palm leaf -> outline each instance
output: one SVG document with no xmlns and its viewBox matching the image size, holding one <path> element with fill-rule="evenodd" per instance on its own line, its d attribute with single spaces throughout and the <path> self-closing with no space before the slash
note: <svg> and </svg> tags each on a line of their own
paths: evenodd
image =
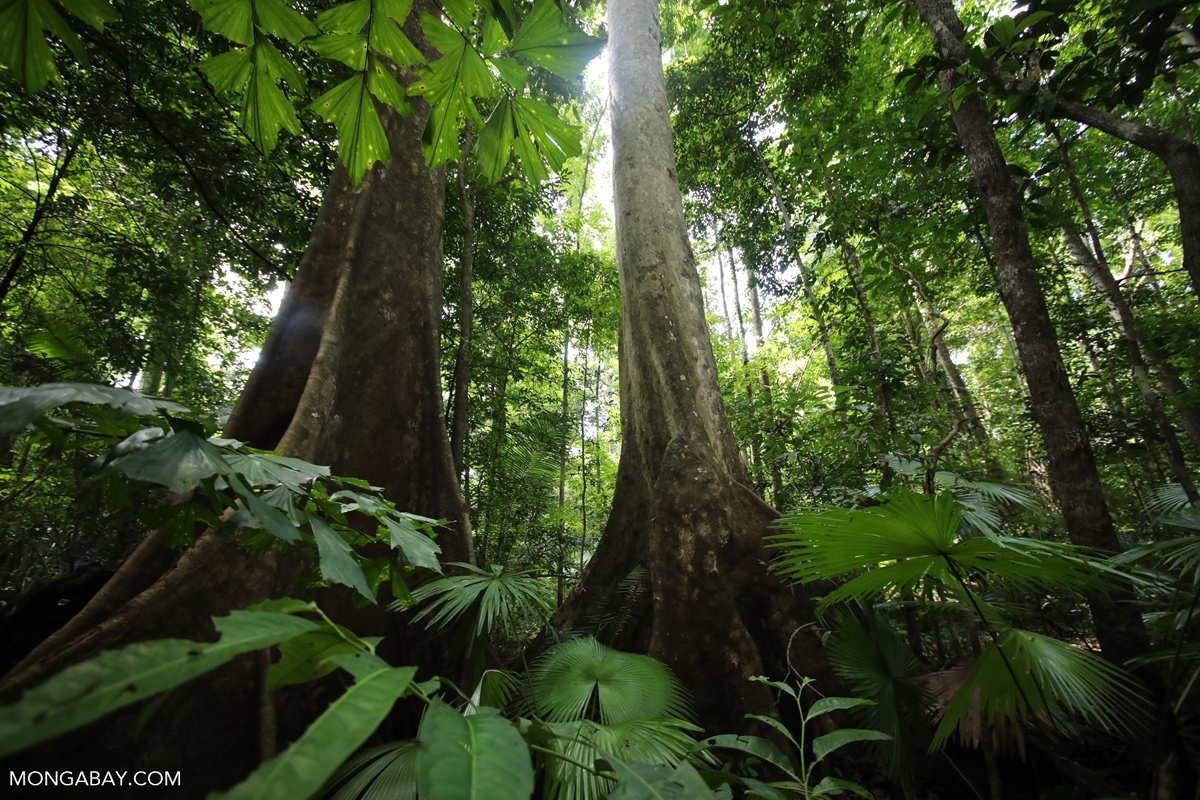
<svg viewBox="0 0 1200 800">
<path fill-rule="evenodd" d="M 348 761 L 334 773 L 319 796 L 335 800 L 416 800 L 416 783 L 415 762 L 417 743 L 413 739 L 389 743 L 366 750 Z M 338 790 L 330 795 L 333 789 Z"/>
<path fill-rule="evenodd" d="M 1190 504 L 1185 491 L 1180 484 L 1168 484 L 1151 491 L 1146 499 L 1146 510 L 1151 516 L 1156 517 L 1162 516 L 1188 508 Z"/>
<path fill-rule="evenodd" d="M 1046 636 L 1008 627 L 999 632 L 995 641 L 978 659 L 947 707 L 931 742 L 931 750 L 940 748 L 967 718 L 973 702 L 978 702 L 984 721 L 1028 720 L 1044 715 L 1053 716 L 1065 712 L 1078 714 L 1090 722 L 1111 730 L 1128 730 L 1136 725 L 1147 703 L 1137 682 L 1126 673 L 1095 655 Z"/>
<path fill-rule="evenodd" d="M 647 656 L 625 653 L 608 648 L 588 636 L 563 642 L 547 651 L 529 670 L 530 704 L 535 715 L 551 722 L 566 722 L 598 717 L 605 726 L 652 717 L 690 718 L 690 701 L 680 681 L 665 665 Z"/>
<path fill-rule="evenodd" d="M 460 622 L 470 614 L 474 614 L 474 636 L 479 637 L 487 636 L 499 623 L 507 631 L 514 613 L 523 613 L 543 619 L 549 614 L 553 604 L 548 587 L 541 581 L 522 571 L 507 571 L 502 565 L 492 565 L 490 573 L 470 564 L 452 562 L 446 565 L 462 569 L 461 573 L 443 576 L 413 590 L 413 597 L 419 602 L 431 601 L 415 617 L 414 622 L 428 618 L 427 627 L 442 628 L 453 622 Z M 398 601 L 391 605 L 391 610 L 401 610 L 404 604 Z"/>
<path fill-rule="evenodd" d="M 657 765 L 674 766 L 681 762 L 696 743 L 691 734 L 701 730 L 692 724 L 670 717 L 657 717 L 604 725 L 588 720 L 552 723 L 546 727 L 556 738 L 551 739 L 550 748 L 573 760 L 589 764 L 605 754 L 611 754 L 625 762 L 638 762 Z M 550 756 L 543 759 L 546 797 L 558 800 L 581 800 L 604 797 L 613 787 L 614 781 L 580 769 L 566 760 Z"/>
</svg>

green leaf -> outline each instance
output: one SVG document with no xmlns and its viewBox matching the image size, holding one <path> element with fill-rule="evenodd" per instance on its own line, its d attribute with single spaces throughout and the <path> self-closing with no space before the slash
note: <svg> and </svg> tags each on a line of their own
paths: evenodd
<svg viewBox="0 0 1200 800">
<path fill-rule="evenodd" d="M 251 54 L 244 48 L 236 48 L 225 53 L 207 58 L 199 64 L 199 69 L 207 75 L 217 91 L 241 94 L 254 69 L 251 59 Z"/>
<path fill-rule="evenodd" d="M 518 126 L 527 130 L 537 146 L 539 152 L 549 165 L 551 171 L 558 172 L 569 158 L 582 154 L 581 130 L 561 120 L 556 110 L 547 103 L 529 98 L 516 98 L 513 102 L 513 109 Z"/>
<path fill-rule="evenodd" d="M 294 523 L 281 511 L 265 503 L 236 476 L 232 475 L 227 479 L 232 487 L 245 504 L 244 508 L 230 518 L 229 523 L 233 527 L 261 528 L 287 543 L 296 543 L 302 538 L 302 534 Z"/>
<path fill-rule="evenodd" d="M 604 40 L 588 35 L 574 25 L 564 20 L 560 6 L 552 0 L 537 0 L 533 9 L 522 24 L 509 47 L 510 54 L 523 56 L 565 80 L 574 80 L 589 62 L 597 56 L 604 47 Z"/>
<path fill-rule="evenodd" d="M 704 739 L 694 750 L 717 748 L 733 749 L 757 758 L 772 765 L 795 778 L 791 764 L 788 759 L 773 742 L 759 737 L 744 735 L 725 734 Z"/>
<path fill-rule="evenodd" d="M 390 711 L 395 700 L 404 695 L 412 683 L 416 667 L 382 669 L 361 677 L 318 718 L 287 750 L 263 764 L 244 781 L 229 791 L 209 796 L 214 800 L 270 800 L 283 797 L 307 798 L 315 793 L 337 769 L 375 730 Z"/>
<path fill-rule="evenodd" d="M 334 33 L 311 39 L 307 43 L 312 50 L 323 57 L 342 62 L 356 71 L 361 72 L 365 70 L 369 45 L 367 36 L 359 33 Z"/>
<path fill-rule="evenodd" d="M 253 0 L 254 21 L 261 30 L 273 36 L 282 38 L 294 45 L 299 44 L 304 38 L 317 35 L 319 31 L 311 21 L 286 3 L 279 0 Z"/>
<path fill-rule="evenodd" d="M 320 478 L 330 476 L 330 468 L 297 459 L 266 453 L 247 451 L 234 452 L 223 455 L 228 464 L 252 487 L 281 486 L 291 493 L 301 494 L 305 492 L 305 486 Z"/>
<path fill-rule="evenodd" d="M 475 152 L 485 179 L 494 184 L 502 177 L 507 166 L 515 132 L 515 121 L 512 116 L 510 101 L 506 96 L 494 108 L 476 142 Z"/>
<path fill-rule="evenodd" d="M 533 793 L 534 777 L 528 749 L 517 728 L 494 709 L 482 707 L 475 714 L 465 717 L 436 697 L 431 702 L 420 727 L 419 737 L 422 747 L 417 756 L 418 794 L 424 800 L 527 800 Z"/>
<path fill-rule="evenodd" d="M 98 31 L 103 31 L 104 25 L 118 19 L 117 10 L 106 0 L 58 0 L 59 6 L 77 18 L 86 22 Z"/>
<path fill-rule="evenodd" d="M 303 85 L 303 80 L 295 69 L 264 36 L 257 34 L 255 44 L 250 53 L 250 60 L 254 66 L 243 98 L 240 123 L 242 128 L 256 145 L 269 154 L 277 144 L 279 131 L 283 129 L 293 134 L 299 133 L 299 123 L 292 104 L 285 96 L 277 83 L 279 79 L 287 80 L 294 85 Z"/>
<path fill-rule="evenodd" d="M 343 3 L 330 8 L 318 15 L 316 22 L 318 28 L 322 31 L 329 33 L 342 33 L 359 34 L 372 16 L 371 0 L 352 0 L 352 2 Z"/>
<path fill-rule="evenodd" d="M 490 64 L 495 67 L 504 81 L 519 93 L 523 91 L 527 83 L 529 73 L 522 64 L 513 58 L 497 57 L 489 60 Z"/>
<path fill-rule="evenodd" d="M 713 798 L 713 794 L 691 764 L 683 762 L 673 769 L 668 766 L 627 763 L 606 754 L 607 760 L 619 778 L 617 785 L 608 796 L 609 800 L 690 800 L 694 798 Z"/>
<path fill-rule="evenodd" d="M 201 14 L 205 28 L 220 34 L 237 43 L 249 46 L 254 42 L 254 29 L 253 25 L 254 7 L 254 0 L 189 0 L 193 8 Z"/>
<path fill-rule="evenodd" d="M 411 0 L 390 0 L 386 2 L 377 0 L 375 13 L 392 19 L 375 17 L 369 32 L 371 48 L 392 60 L 402 69 L 424 63 L 425 57 L 412 43 L 402 31 L 401 27 L 411 5 Z"/>
<path fill-rule="evenodd" d="M 201 485 L 204 481 L 215 476 L 232 474 L 233 470 L 220 452 L 208 442 L 188 432 L 170 434 L 148 446 L 126 455 L 120 455 L 108 462 L 100 474 L 122 473 L 131 479 L 165 485 L 171 492 L 182 494 Z"/>
<path fill-rule="evenodd" d="M 338 626 L 326 626 L 297 636 L 279 645 L 281 656 L 279 661 L 270 665 L 267 671 L 264 694 L 269 695 L 278 688 L 322 677 L 337 668 L 336 664 L 329 660 L 332 656 L 362 652 L 369 645 Z"/>
<path fill-rule="evenodd" d="M 321 574 L 326 579 L 352 587 L 373 603 L 376 601 L 361 568 L 352 555 L 352 549 L 330 525 L 318 517 L 313 516 L 310 521 L 312 530 L 318 546 Z"/>
<path fill-rule="evenodd" d="M 261 610 L 234 611 L 228 616 L 213 619 L 221 638 L 216 644 L 170 639 L 135 644 L 118 650 L 104 652 L 92 659 L 67 668 L 42 685 L 27 691 L 16 704 L 0 708 L 0 757 L 5 757 L 87 724 L 115 710 L 181 684 L 223 664 L 239 654 L 271 646 L 316 628 L 318 623 L 283 613 L 272 613 L 267 605 Z M 302 611 L 306 606 L 290 600 L 273 607 Z"/>
<path fill-rule="evenodd" d="M 841 697 L 829 697 L 817 700 L 805 715 L 806 721 L 831 711 L 840 710 L 871 704 L 871 700 L 859 698 Z"/>
<path fill-rule="evenodd" d="M 448 18 L 461 30 L 466 30 L 470 28 L 474 20 L 474 13 L 475 5 L 474 0 L 442 0 L 442 8 Z"/>
<path fill-rule="evenodd" d="M 685 721 L 669 717 L 649 717 L 606 725 L 589 720 L 547 723 L 546 728 L 554 736 L 543 745 L 568 758 L 585 763 L 593 763 L 598 753 L 616 757 L 627 763 L 633 762 L 664 765 L 667 770 L 686 760 L 687 755 L 695 745 L 692 734 L 701 729 Z M 579 770 L 564 759 L 546 756 L 542 761 L 546 776 L 544 794 L 549 797 L 595 797 L 603 795 L 611 789 L 613 782 L 610 778 Z"/>
<path fill-rule="evenodd" d="M 47 0 L 2 0 L 0 4 L 0 63 L 14 71 L 21 84 L 32 93 L 42 90 L 51 79 L 58 80 L 58 73 L 53 54 L 42 32 L 49 29 L 71 49 L 77 58 L 83 61 L 86 55 L 82 43 L 67 23 Z"/>
<path fill-rule="evenodd" d="M 51 409 L 73 403 L 105 405 L 115 410 L 119 420 L 134 415 L 151 415 L 161 412 L 176 412 L 185 413 L 189 410 L 180 404 L 146 396 L 132 390 L 87 383 L 48 383 L 34 388 L 0 387 L 0 436 L 7 436 L 17 432 Z"/>
<path fill-rule="evenodd" d="M 826 775 L 812 790 L 812 796 L 817 797 L 845 792 L 849 792 L 873 800 L 875 795 L 854 782 Z"/>
<path fill-rule="evenodd" d="M 386 517 L 381 520 L 390 536 L 390 544 L 402 554 L 405 562 L 411 566 L 424 567 L 440 572 L 441 565 L 437 557 L 441 550 L 434 540 L 416 529 L 409 520 L 402 517 Z"/>
<path fill-rule="evenodd" d="M 835 750 L 850 743 L 861 741 L 877 741 L 890 740 L 894 738 L 888 734 L 873 730 L 846 728 L 816 738 L 813 743 L 814 758 L 819 761 Z"/>
<path fill-rule="evenodd" d="M 421 94 L 430 104 L 431 110 L 426 132 L 426 161 L 431 167 L 449 160 L 457 160 L 459 153 L 458 131 L 463 120 L 471 119 L 479 129 L 485 125 L 475 106 L 474 98 L 492 96 L 497 83 L 481 57 L 459 33 L 436 17 L 422 12 L 421 17 L 425 35 L 443 56 L 418 71 L 418 80 L 409 87 L 408 94 Z"/>
<path fill-rule="evenodd" d="M 663 716 L 681 718 L 690 716 L 690 705 L 686 692 L 676 676 L 662 663 L 647 656 L 621 652 L 607 647 L 589 637 L 568 640 L 552 647 L 530 669 L 529 677 L 536 714 L 550 721 L 582 720 L 593 702 L 597 705 L 601 723 L 611 724 L 642 718 Z"/>
<path fill-rule="evenodd" d="M 345 163 L 352 181 L 356 184 L 376 161 L 386 162 L 390 154 L 390 147 L 374 106 L 365 76 L 358 75 L 348 79 L 318 98 L 311 106 L 312 110 L 337 126 L 339 143 L 338 152 Z"/>
<path fill-rule="evenodd" d="M 390 106 L 403 116 L 413 114 L 414 110 L 403 88 L 383 62 L 372 53 L 368 56 L 368 62 L 366 70 L 368 79 L 368 88 L 373 96 Z M 391 23 L 382 23 L 386 25 Z"/>
</svg>

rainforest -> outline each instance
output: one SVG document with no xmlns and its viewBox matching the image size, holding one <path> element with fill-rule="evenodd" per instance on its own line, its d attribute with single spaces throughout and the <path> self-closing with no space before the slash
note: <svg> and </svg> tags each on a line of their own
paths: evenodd
<svg viewBox="0 0 1200 800">
<path fill-rule="evenodd" d="M 902 800 L 1200 799 L 1200 358 L 1200 4 L 1178 0 L 845 0 L 0 0 L 0 777 L 7 796 L 456 800 L 859 797 Z"/>
</svg>

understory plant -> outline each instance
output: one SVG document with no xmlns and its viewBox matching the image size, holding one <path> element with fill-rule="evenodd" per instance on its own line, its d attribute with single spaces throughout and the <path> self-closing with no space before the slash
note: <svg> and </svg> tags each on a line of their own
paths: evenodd
<svg viewBox="0 0 1200 800">
<path fill-rule="evenodd" d="M 1107 729 L 1128 732 L 1143 723 L 1144 696 L 1138 682 L 1126 672 L 1086 650 L 1009 622 L 1021 595 L 1093 589 L 1123 576 L 1108 565 L 1088 558 L 1068 544 L 999 535 L 986 526 L 964 525 L 964 508 L 947 490 L 931 496 L 903 490 L 892 492 L 882 504 L 863 508 L 808 511 L 788 515 L 778 522 L 783 532 L 772 536 L 780 575 L 801 584 L 839 578 L 841 582 L 818 602 L 823 611 L 838 603 L 881 605 L 903 598 L 920 598 L 923 603 L 949 604 L 987 635 L 978 656 L 960 668 L 950 691 L 944 692 L 942 705 L 934 711 L 937 723 L 929 742 L 931 752 L 942 748 L 952 736 L 985 727 L 1024 723 L 1061 727 L 1070 714 Z M 867 653 L 862 641 L 842 641 L 840 659 L 843 676 L 872 700 L 899 691 L 897 681 L 910 680 L 911 663 L 893 658 L 886 670 L 875 671 L 876 680 L 864 679 L 871 667 L 853 661 Z M 888 697 L 884 708 L 897 708 L 896 698 Z M 884 640 L 894 651 L 895 638 Z"/>
</svg>

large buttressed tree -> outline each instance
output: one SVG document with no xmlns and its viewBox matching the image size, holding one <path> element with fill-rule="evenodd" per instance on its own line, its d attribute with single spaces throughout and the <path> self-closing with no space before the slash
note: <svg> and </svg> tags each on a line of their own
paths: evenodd
<svg viewBox="0 0 1200 800">
<path fill-rule="evenodd" d="M 444 170 L 428 168 L 421 144 L 430 106 L 415 97 L 415 113 L 404 117 L 381 105 L 380 116 L 392 155 L 387 164 L 376 164 L 355 187 L 342 164 L 335 169 L 296 278 L 288 290 L 260 358 L 226 428 L 225 436 L 331 467 L 334 473 L 358 477 L 382 488 L 385 497 L 407 511 L 449 521 L 438 538 L 444 560 L 474 561 L 469 523 L 452 462 L 442 409 L 439 341 L 442 294 L 442 234 L 444 210 Z M 107 585 L 78 616 L 44 642 L 4 682 L 8 694 L 101 650 L 155 637 L 210 638 L 212 616 L 296 590 L 294 582 L 303 565 L 286 553 L 261 555 L 243 548 L 234 537 L 208 532 L 178 558 L 155 534 L 144 541 Z M 249 656 L 172 695 L 150 720 L 151 729 L 136 735 L 137 714 L 122 715 L 99 734 L 91 730 L 75 744 L 80 762 L 182 770 L 194 792 L 232 785 L 273 752 L 275 709 L 260 702 L 263 661 Z M 382 605 L 351 610 L 348 593 L 329 591 L 321 604 L 360 634 L 386 636 L 392 648 L 404 648 L 405 634 Z M 413 14 L 403 31 L 433 59 Z M 390 653 L 410 664 L 420 659 L 412 651 Z M 396 80 L 410 83 L 413 75 L 397 71 Z"/>
<path fill-rule="evenodd" d="M 778 514 L 753 491 L 726 415 L 704 311 L 702 289 L 688 238 L 677 177 L 661 56 L 658 11 L 656 0 L 610 0 L 608 7 L 615 229 L 623 308 L 619 349 L 622 446 L 612 510 L 603 538 L 577 585 L 554 620 L 559 627 L 582 629 L 600 615 L 614 588 L 641 574 L 650 589 L 608 633 L 617 648 L 646 652 L 671 666 L 692 692 L 701 724 L 711 731 L 743 729 L 745 713 L 774 713 L 770 691 L 747 678 L 762 674 L 783 677 L 789 664 L 810 675 L 824 673 L 824 661 L 815 637 L 790 636 L 813 616 L 807 599 L 767 574 L 764 535 Z"/>
</svg>

